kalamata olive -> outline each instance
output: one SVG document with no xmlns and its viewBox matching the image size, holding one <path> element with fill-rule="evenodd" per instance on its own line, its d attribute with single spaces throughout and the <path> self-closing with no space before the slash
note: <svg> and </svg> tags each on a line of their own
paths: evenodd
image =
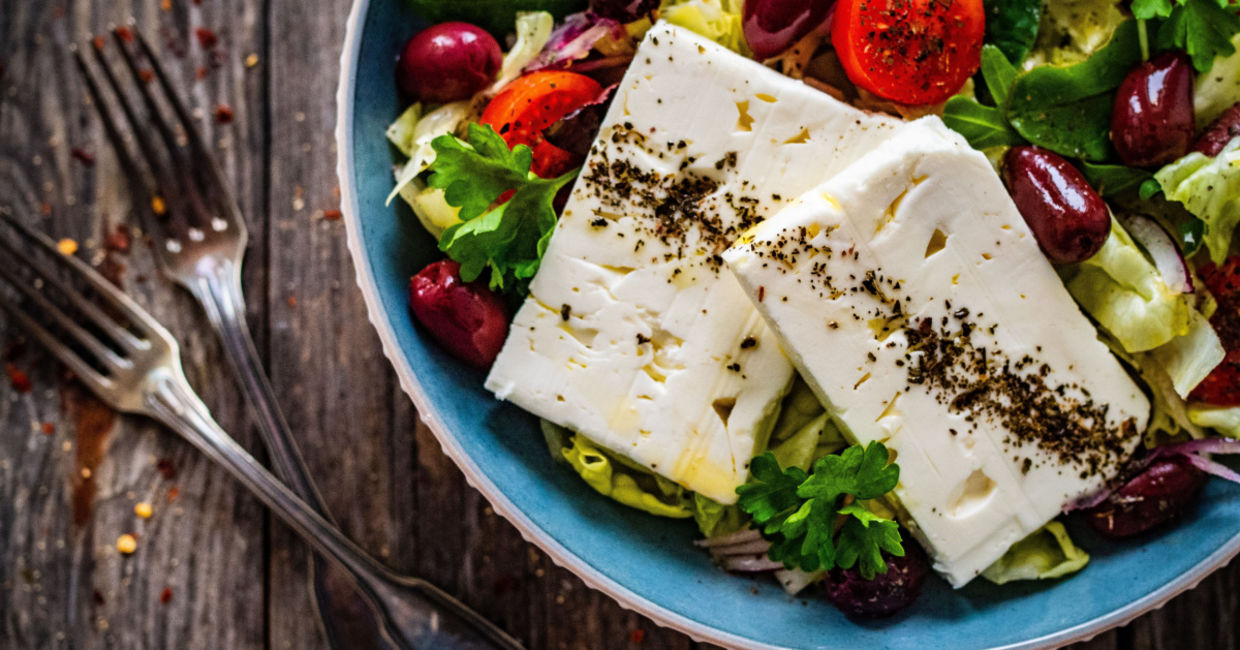
<svg viewBox="0 0 1240 650">
<path fill-rule="evenodd" d="M 744 37 L 758 60 L 764 60 L 782 53 L 825 21 L 835 0 L 744 0 L 742 26 Z"/>
<path fill-rule="evenodd" d="M 590 0 L 589 5 L 590 10 L 602 17 L 609 18 L 624 23 L 631 22 L 647 15 L 661 5 L 660 0 Z"/>
<path fill-rule="evenodd" d="M 507 309 L 502 299 L 480 281 L 465 283 L 459 275 L 459 264 L 450 260 L 442 260 L 431 264 L 412 277 L 410 285 L 410 307 L 417 320 L 453 355 L 473 365 L 485 368 L 492 364 L 502 348 L 508 329 Z"/>
<path fill-rule="evenodd" d="M 1111 137 L 1120 158 L 1127 165 L 1137 167 L 1160 166 L 1187 154 L 1194 138 L 1194 107 L 1193 102 L 1195 74 L 1189 57 L 1184 52 L 1172 51 L 1141 63 L 1131 70 L 1118 89 L 1113 107 L 1111 130 Z"/>
<path fill-rule="evenodd" d="M 847 569 L 834 569 L 828 573 L 824 581 L 827 599 L 850 618 L 873 618 L 889 616 L 910 605 L 919 595 L 929 570 L 929 562 L 922 548 L 906 535 L 902 535 L 905 554 L 902 558 L 884 552 L 883 557 L 888 566 L 886 573 L 877 574 L 870 581 L 863 578 L 857 568 Z"/>
<path fill-rule="evenodd" d="M 449 22 L 430 27 L 413 36 L 403 48 L 397 66 L 397 83 L 402 92 L 415 99 L 436 103 L 444 103 L 466 99 L 481 91 L 494 81 L 501 66 L 502 52 L 496 40 L 487 32 L 471 24 L 459 22 Z"/>
<path fill-rule="evenodd" d="M 1202 153 L 1207 156 L 1216 157 L 1232 139 L 1240 135 L 1240 101 L 1225 111 L 1208 126 L 1198 139 L 1193 150 Z"/>
<path fill-rule="evenodd" d="M 1016 205 L 1035 236 L 1043 251 L 1053 263 L 1080 262 L 1092 256 L 1102 247 L 1110 233 L 1111 224 L 1109 212 L 1105 203 L 1080 172 L 1059 155 L 1039 147 L 1021 146 L 1012 148 L 1005 154 L 1003 174 L 1005 183 Z"/>
<path fill-rule="evenodd" d="M 1151 465 L 1097 506 L 1087 511 L 1088 520 L 1092 527 L 1105 536 L 1116 538 L 1128 537 L 1150 530 L 1171 520 L 1183 513 L 1192 502 L 1205 481 L 1205 474 L 1193 465 L 1183 455 L 1156 459 Z"/>
</svg>

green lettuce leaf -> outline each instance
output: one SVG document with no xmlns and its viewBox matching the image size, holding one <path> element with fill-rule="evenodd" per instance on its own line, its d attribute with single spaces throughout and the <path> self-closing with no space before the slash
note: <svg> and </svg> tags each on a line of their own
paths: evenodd
<svg viewBox="0 0 1240 650">
<path fill-rule="evenodd" d="M 562 18 L 568 14 L 585 10 L 588 5 L 587 0 L 405 0 L 418 15 L 431 24 L 452 21 L 464 21 L 480 26 L 494 34 L 500 42 L 504 43 L 504 36 L 512 31 L 514 18 L 521 12 L 548 12 L 556 18 Z"/>
<path fill-rule="evenodd" d="M 748 525 L 749 519 L 737 506 L 733 505 L 726 506 L 694 492 L 692 505 L 693 515 L 701 533 L 707 538 L 724 535 L 739 531 Z"/>
<path fill-rule="evenodd" d="M 718 43 L 736 52 L 748 56 L 752 53 L 744 39 L 742 28 L 742 16 L 743 4 L 742 0 L 665 0 L 660 11 L 660 17 L 673 24 L 684 27 Z"/>
<path fill-rule="evenodd" d="M 1161 275 L 1118 222 L 1113 220 L 1111 235 L 1098 253 L 1082 263 L 1064 266 L 1059 269 L 1071 294 L 1094 319 L 1130 353 L 1155 349 L 1189 332 L 1190 305 L 1184 296 L 1168 287 Z"/>
<path fill-rule="evenodd" d="M 1203 129 L 1240 98 L 1240 33 L 1232 38 L 1231 44 L 1238 49 L 1228 56 L 1217 58 L 1209 72 L 1199 75 L 1196 82 L 1194 97 L 1194 104 L 1197 129 Z"/>
<path fill-rule="evenodd" d="M 1024 68 L 1029 69 L 1041 65 L 1067 65 L 1083 61 L 1106 44 L 1117 27 L 1127 19 L 1120 0 L 1055 0 L 1045 3 L 1041 23 L 1033 50 L 1024 62 Z"/>
<path fill-rule="evenodd" d="M 1231 141 L 1214 159 L 1195 151 L 1160 170 L 1154 175 L 1168 199 L 1179 202 L 1204 223 L 1203 241 L 1214 263 L 1220 263 L 1229 255 L 1234 231 L 1240 223 L 1240 137 Z"/>
<path fill-rule="evenodd" d="M 982 576 L 996 584 L 1003 584 L 1014 581 L 1058 578 L 1081 570 L 1089 561 L 1089 555 L 1073 543 L 1061 522 L 1053 521 L 1015 544 L 998 560 L 983 572 Z"/>
<path fill-rule="evenodd" d="M 516 22 L 516 41 L 503 59 L 498 79 L 490 90 L 496 92 L 521 75 L 523 69 L 539 55 L 550 39 L 554 26 L 554 18 L 550 13 L 543 11 L 517 13 Z"/>
<path fill-rule="evenodd" d="M 580 434 L 574 434 L 570 440 L 570 446 L 560 450 L 563 456 L 583 480 L 599 493 L 623 504 L 659 516 L 673 518 L 689 518 L 693 516 L 692 497 L 680 486 L 660 476 L 650 473 L 640 474 L 632 472 L 614 462 L 614 458 Z"/>
<path fill-rule="evenodd" d="M 1187 398 L 1189 394 L 1226 357 L 1226 351 L 1216 331 L 1210 324 L 1207 318 L 1196 309 L 1190 309 L 1189 314 L 1188 331 L 1150 353 L 1156 363 L 1162 368 L 1169 378 L 1176 393 L 1182 398 Z"/>
<path fill-rule="evenodd" d="M 1240 407 L 1222 407 L 1203 404 L 1190 404 L 1188 408 L 1188 414 L 1193 423 L 1199 426 L 1214 429 L 1223 435 L 1234 438 L 1240 438 Z"/>
</svg>

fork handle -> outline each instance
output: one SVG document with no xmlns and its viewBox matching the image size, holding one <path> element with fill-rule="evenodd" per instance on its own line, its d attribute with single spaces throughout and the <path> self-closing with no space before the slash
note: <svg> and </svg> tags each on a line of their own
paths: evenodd
<svg viewBox="0 0 1240 650">
<path fill-rule="evenodd" d="M 467 610 L 447 607 L 449 596 L 425 581 L 394 576 L 359 548 L 312 508 L 281 483 L 218 425 L 177 368 L 153 371 L 144 392 L 147 412 L 175 431 L 230 473 L 327 559 L 353 575 L 367 595 L 399 629 L 399 638 L 391 641 L 414 648 L 520 649 L 520 644 L 489 621 Z"/>
</svg>

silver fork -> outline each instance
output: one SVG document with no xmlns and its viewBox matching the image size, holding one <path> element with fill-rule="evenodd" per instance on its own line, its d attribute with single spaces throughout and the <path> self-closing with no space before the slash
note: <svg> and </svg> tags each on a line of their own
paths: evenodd
<svg viewBox="0 0 1240 650">
<path fill-rule="evenodd" d="M 0 276 L 0 307 L 63 362 L 94 393 L 117 411 L 150 417 L 166 425 L 223 467 L 326 558 L 354 576 L 363 593 L 380 607 L 395 642 L 411 648 L 520 648 L 519 642 L 426 581 L 397 576 L 368 555 L 264 468 L 219 426 L 183 376 L 178 343 L 154 318 L 77 257 L 59 254 L 53 241 L 20 222 L 5 210 L 0 211 Z"/>
<path fill-rule="evenodd" d="M 103 78 L 102 84 L 78 49 L 73 52 L 126 176 L 138 194 L 136 204 L 163 273 L 188 291 L 201 303 L 213 328 L 220 335 L 229 363 L 241 383 L 258 422 L 260 433 L 271 455 L 275 471 L 291 489 L 324 518 L 331 520 L 274 396 L 245 323 L 245 306 L 240 279 L 240 269 L 248 237 L 245 222 L 216 164 L 194 126 L 188 110 L 171 85 L 151 47 L 141 34 L 132 28 L 116 28 L 111 31 L 125 71 L 118 71 L 109 64 L 97 42 L 90 48 Z M 353 578 L 379 615 L 379 622 L 390 641 L 402 643 L 400 624 L 389 615 L 396 605 L 382 600 L 416 596 L 417 590 L 434 590 L 435 599 L 447 614 L 465 620 L 480 620 L 478 615 L 425 582 L 401 578 L 385 570 L 381 578 L 389 584 L 403 583 L 413 594 L 390 593 L 366 582 L 371 576 L 354 574 Z M 134 136 L 146 173 L 122 134 L 121 121 L 103 98 L 102 85 L 109 87 Z M 141 107 L 122 90 L 121 78 L 129 78 L 141 99 Z M 157 93 L 175 116 L 175 123 L 165 118 Z M 311 566 L 316 581 L 324 578 L 318 561 Z M 328 590 L 316 582 L 315 597 L 322 600 Z M 145 59 L 150 71 L 141 68 L 134 50 Z M 505 635 L 495 641 L 500 645 L 516 643 Z M 487 634 L 499 631 L 488 623 Z M 144 123 L 155 128 L 143 132 Z M 340 632 L 328 627 L 329 636 Z"/>
</svg>

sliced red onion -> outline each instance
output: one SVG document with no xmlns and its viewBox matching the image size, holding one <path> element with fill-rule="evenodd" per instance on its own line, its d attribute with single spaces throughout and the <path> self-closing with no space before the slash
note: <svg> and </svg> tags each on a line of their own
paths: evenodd
<svg viewBox="0 0 1240 650">
<path fill-rule="evenodd" d="M 762 539 L 759 531 L 751 528 L 747 528 L 728 534 L 697 540 L 693 543 L 698 547 L 709 548 L 720 546 L 726 546 L 749 542 Z"/>
<path fill-rule="evenodd" d="M 542 69 L 568 67 L 573 61 L 587 57 L 596 43 L 607 36 L 622 38 L 628 34 L 623 25 L 616 21 L 587 11 L 567 16 L 560 27 L 553 31 L 548 42 L 540 55 L 525 68 L 525 73 Z"/>
<path fill-rule="evenodd" d="M 1236 483 L 1240 483 L 1240 474 L 1228 467 L 1217 462 L 1196 454 L 1184 454 L 1191 464 L 1207 473 Z"/>
<path fill-rule="evenodd" d="M 1193 293 L 1195 289 L 1193 283 L 1191 270 L 1174 239 L 1156 220 L 1139 215 L 1130 215 L 1122 218 L 1122 223 L 1135 240 L 1141 244 L 1149 254 L 1158 270 L 1170 288 L 1181 293 Z"/>
<path fill-rule="evenodd" d="M 710 553 L 716 557 L 745 555 L 764 554 L 769 550 L 771 544 L 767 540 L 761 539 L 732 545 L 718 546 L 710 548 Z"/>
<path fill-rule="evenodd" d="M 1107 500 L 1115 490 L 1110 487 L 1106 487 L 1093 493 L 1079 497 L 1071 502 L 1062 509 L 1064 513 L 1080 510 L 1093 508 Z"/>
<path fill-rule="evenodd" d="M 756 555 L 754 556 L 746 556 L 730 557 L 726 558 L 721 562 L 721 566 L 728 571 L 745 572 L 762 572 L 783 569 L 784 565 L 780 562 L 776 562 L 771 560 L 764 555 Z"/>
<path fill-rule="evenodd" d="M 1208 438 L 1158 447 L 1154 452 L 1155 455 L 1165 455 L 1199 453 L 1222 454 L 1240 454 L 1240 440 L 1224 438 Z"/>
</svg>

